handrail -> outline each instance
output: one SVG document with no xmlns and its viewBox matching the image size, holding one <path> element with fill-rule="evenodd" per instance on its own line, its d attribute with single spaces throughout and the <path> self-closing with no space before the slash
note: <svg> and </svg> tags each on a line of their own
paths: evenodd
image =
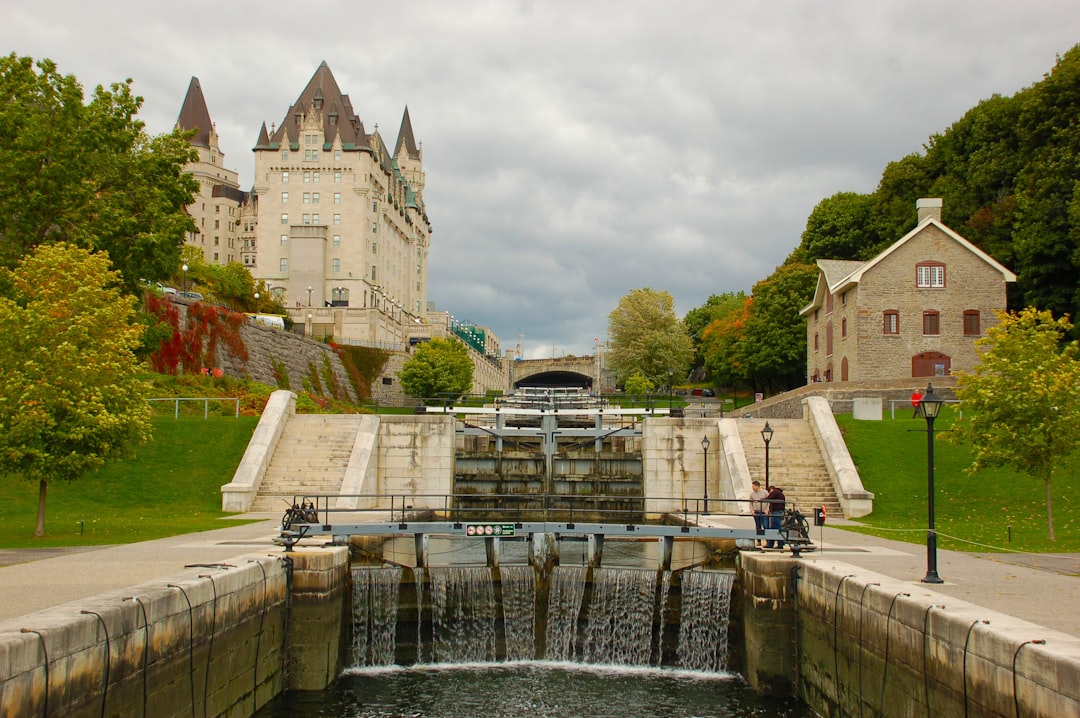
<svg viewBox="0 0 1080 718">
<path fill-rule="evenodd" d="M 167 397 L 165 398 L 147 398 L 147 402 L 174 402 L 174 418 L 178 418 L 179 414 L 179 405 L 181 401 L 202 401 L 204 404 L 204 419 L 208 419 L 208 405 L 210 401 L 233 401 L 235 406 L 234 413 L 235 418 L 239 418 L 239 407 L 240 399 L 236 397 Z"/>
</svg>

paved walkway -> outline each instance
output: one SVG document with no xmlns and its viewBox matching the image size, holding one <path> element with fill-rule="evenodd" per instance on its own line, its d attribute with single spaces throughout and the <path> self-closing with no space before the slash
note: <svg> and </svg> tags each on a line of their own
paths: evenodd
<svg viewBox="0 0 1080 718">
<path fill-rule="evenodd" d="M 926 553 L 924 545 L 897 542 L 831 528 L 812 527 L 812 538 L 820 550 L 804 554 L 804 560 L 847 564 L 909 583 L 918 589 L 960 599 L 1080 637 L 1080 555 L 977 554 L 939 550 L 938 571 L 946 583 L 933 587 L 919 582 L 926 572 Z M 204 569 L 204 564 L 238 561 L 251 554 L 279 554 L 281 549 L 272 542 L 280 523 L 276 514 L 256 523 L 128 545 L 63 550 L 39 549 L 0 552 L 0 621 L 13 623 L 35 611 L 151 581 L 171 579 Z"/>
</svg>

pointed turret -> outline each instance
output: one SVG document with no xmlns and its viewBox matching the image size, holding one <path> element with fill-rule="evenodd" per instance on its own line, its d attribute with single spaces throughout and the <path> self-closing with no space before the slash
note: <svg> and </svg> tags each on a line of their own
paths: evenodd
<svg viewBox="0 0 1080 718">
<path fill-rule="evenodd" d="M 269 146 L 269 137 L 265 122 L 263 122 L 261 127 L 255 148 L 264 148 Z"/>
<path fill-rule="evenodd" d="M 210 136 L 213 126 L 201 87 L 199 79 L 193 76 L 190 83 L 177 120 L 176 126 L 185 130 L 196 130 L 195 134 L 190 141 L 193 146 L 210 148 Z"/>
<path fill-rule="evenodd" d="M 422 156 L 417 146 L 412 129 L 408 107 L 406 105 L 403 115 L 394 154 L 396 157 L 400 157 L 402 150 L 406 152 L 409 159 L 420 160 Z"/>
</svg>

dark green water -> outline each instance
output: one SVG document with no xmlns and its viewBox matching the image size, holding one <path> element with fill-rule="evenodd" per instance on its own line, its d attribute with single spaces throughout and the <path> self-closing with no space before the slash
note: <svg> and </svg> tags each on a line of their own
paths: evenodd
<svg viewBox="0 0 1080 718">
<path fill-rule="evenodd" d="M 738 675 L 714 674 L 651 668 L 627 668 L 566 663 L 524 662 L 491 664 L 456 664 L 348 670 L 329 690 L 315 693 L 292 692 L 278 699 L 256 714 L 256 718 L 531 718 L 813 718 L 814 712 L 797 702 L 762 698 L 749 689 Z"/>
</svg>

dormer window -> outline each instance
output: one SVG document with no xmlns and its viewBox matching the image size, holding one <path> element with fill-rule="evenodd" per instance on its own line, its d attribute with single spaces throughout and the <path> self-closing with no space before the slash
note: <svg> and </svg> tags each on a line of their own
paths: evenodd
<svg viewBox="0 0 1080 718">
<path fill-rule="evenodd" d="M 945 264 L 938 262 L 924 262 L 916 266 L 918 288 L 945 288 Z"/>
</svg>

